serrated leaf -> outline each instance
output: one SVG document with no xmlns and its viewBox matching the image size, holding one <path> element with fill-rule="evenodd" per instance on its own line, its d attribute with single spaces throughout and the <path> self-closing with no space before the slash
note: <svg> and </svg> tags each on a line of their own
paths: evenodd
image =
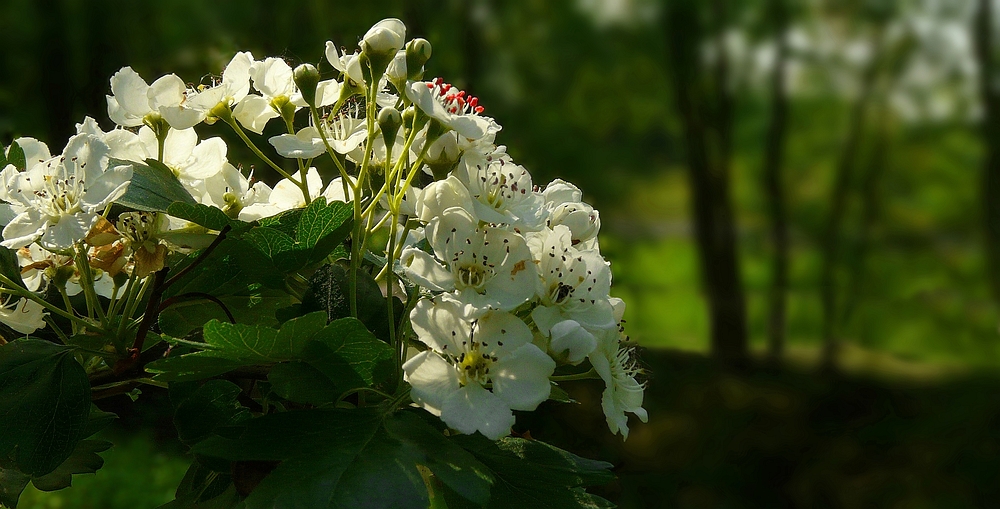
<svg viewBox="0 0 1000 509">
<path fill-rule="evenodd" d="M 157 378 L 163 380 L 191 380 L 219 375 L 241 366 L 260 364 L 271 364 L 296 358 L 304 346 L 325 324 L 325 317 L 320 313 L 314 313 L 286 321 L 280 330 L 261 325 L 233 324 L 213 320 L 205 324 L 203 336 L 206 345 L 205 350 L 176 357 L 170 357 L 152 362 L 146 368 L 149 372 L 158 373 Z"/>
<path fill-rule="evenodd" d="M 542 509 L 603 509 L 615 506 L 608 501 L 586 492 L 583 487 L 606 484 L 614 479 L 609 463 L 586 459 L 539 441 L 507 437 L 494 443 L 479 435 L 462 435 L 451 438 L 454 442 L 471 453 L 488 468 L 494 480 L 490 498 L 485 507 L 495 509 L 531 507 Z"/>
<path fill-rule="evenodd" d="M 294 271 L 304 266 L 308 261 L 308 253 L 290 237 L 281 231 L 266 227 L 257 227 L 250 230 L 244 235 L 244 239 L 264 256 L 276 267 L 286 273 Z"/>
<path fill-rule="evenodd" d="M 273 290 L 265 290 L 259 293 L 250 295 L 224 295 L 218 298 L 233 315 L 238 323 L 267 326 L 277 325 L 278 321 L 275 315 L 277 310 L 292 303 L 292 297 L 286 293 Z M 182 337 L 212 320 L 229 321 L 225 312 L 217 303 L 202 299 L 193 299 L 174 304 L 160 313 L 158 322 L 163 332 L 174 337 Z"/>
<path fill-rule="evenodd" d="M 341 393 L 335 384 L 322 372 L 303 361 L 291 361 L 275 365 L 268 374 L 268 380 L 272 385 L 272 390 L 281 397 L 290 401 L 304 404 L 321 405 L 335 402 Z"/>
<path fill-rule="evenodd" d="M 32 479 L 32 484 L 41 491 L 53 491 L 69 487 L 72 483 L 72 476 L 78 474 L 96 473 L 104 464 L 104 459 L 98 454 L 107 450 L 113 445 L 109 442 L 102 440 L 82 440 L 77 445 L 72 454 L 52 472 L 44 476 Z"/>
<path fill-rule="evenodd" d="M 387 419 L 384 425 L 391 436 L 402 442 L 409 444 L 420 458 L 419 463 L 426 466 L 441 482 L 466 499 L 480 506 L 489 501 L 491 485 L 494 481 L 489 469 L 468 452 L 447 439 L 441 431 L 430 425 L 424 417 L 437 419 L 426 412 L 420 411 L 406 411 L 395 414 L 392 419 Z"/>
<path fill-rule="evenodd" d="M 25 339 L 11 342 L 0 348 L 0 430 L 0 466 L 17 469 L 32 476 L 42 476 L 54 470 L 70 456 L 79 441 L 85 437 L 90 410 L 90 384 L 84 369 L 72 356 L 72 349 L 36 339 Z"/>
<path fill-rule="evenodd" d="M 237 399 L 242 390 L 234 383 L 224 380 L 208 380 L 180 403 L 176 405 L 174 417 L 174 424 L 180 440 L 188 444 L 194 443 L 206 437 L 219 426 L 235 424 L 250 417 L 249 410 L 242 406 Z"/>
<path fill-rule="evenodd" d="M 175 202 L 169 205 L 166 212 L 172 216 L 186 220 L 205 227 L 211 230 L 220 231 L 227 226 L 231 226 L 233 234 L 237 234 L 250 227 L 250 223 L 232 219 L 228 216 L 221 209 L 204 204 L 194 203 Z"/>
<path fill-rule="evenodd" d="M 190 355 L 181 355 L 156 360 L 146 365 L 145 370 L 154 374 L 159 381 L 178 382 L 198 380 L 224 374 L 243 365 L 242 363 L 224 358 Z"/>
<path fill-rule="evenodd" d="M 6 158 L 6 163 L 14 166 L 19 171 L 24 171 L 26 168 L 26 157 L 23 150 L 15 140 L 7 149 Z"/>
<path fill-rule="evenodd" d="M 395 353 L 389 345 L 375 338 L 363 323 L 353 318 L 342 318 L 331 323 L 313 336 L 313 340 L 306 344 L 301 353 L 301 358 L 310 365 L 325 375 L 342 391 L 364 386 L 378 386 L 387 382 L 391 377 L 393 366 L 392 360 Z"/>
<path fill-rule="evenodd" d="M 166 212 L 170 205 L 176 202 L 195 204 L 195 200 L 179 181 L 170 169 L 161 163 L 152 159 L 147 159 L 145 164 L 125 160 L 109 159 L 109 167 L 123 165 L 131 165 L 133 169 L 133 175 L 125 194 L 115 202 L 137 210 Z"/>
<path fill-rule="evenodd" d="M 382 425 L 383 416 L 378 409 L 341 410 L 337 409 L 287 412 L 269 415 L 246 422 L 221 436 L 211 437 L 193 447 L 193 453 L 232 460 L 282 461 L 245 499 L 247 509 L 258 509 L 278 507 L 348 507 L 422 509 L 427 507 L 428 497 L 411 449 L 391 436 Z"/>
<path fill-rule="evenodd" d="M 334 202 L 327 204 L 325 198 L 321 197 L 309 204 L 302 213 L 298 224 L 296 240 L 299 244 L 312 251 L 312 261 L 319 261 L 326 257 L 347 235 L 352 224 L 353 211 L 351 205 L 343 202 Z"/>
</svg>

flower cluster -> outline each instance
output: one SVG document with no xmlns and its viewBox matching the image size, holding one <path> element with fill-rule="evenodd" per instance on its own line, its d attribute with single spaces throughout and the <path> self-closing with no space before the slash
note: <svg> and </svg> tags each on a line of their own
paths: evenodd
<svg viewBox="0 0 1000 509">
<path fill-rule="evenodd" d="M 146 287 L 139 283 L 164 268 L 171 253 L 205 248 L 218 233 L 157 210 L 125 210 L 110 218 L 111 204 L 121 202 L 139 165 L 166 168 L 196 203 L 217 208 L 234 220 L 252 222 L 304 206 L 320 198 L 352 204 L 354 215 L 350 262 L 356 272 L 365 258 L 362 249 L 374 249 L 387 260 L 383 288 L 408 294 L 411 337 L 400 337 L 401 369 L 413 401 L 458 431 L 498 438 L 510 433 L 515 410 L 530 411 L 549 398 L 553 380 L 584 376 L 586 362 L 606 386 L 602 402 L 610 430 L 628 436 L 627 412 L 646 420 L 633 352 L 622 336 L 623 301 L 610 297 L 612 270 L 599 251 L 600 216 L 573 184 L 558 179 L 542 187 L 495 142 L 501 128 L 478 98 L 438 78 L 426 81 L 423 74 L 432 49 L 425 39 L 408 40 L 401 21 L 389 18 L 373 26 L 352 53 L 329 41 L 324 52 L 331 77 L 321 81 L 319 69 L 306 63 L 294 69 L 282 59 L 239 52 L 210 84 L 193 87 L 172 73 L 149 83 L 128 66 L 111 77 L 107 114 L 118 127 L 104 132 L 93 118 L 84 119 L 60 155 L 52 156 L 45 144 L 29 138 L 14 140 L 24 155 L 24 167 L 9 164 L 0 172 L 4 247 L 16 250 L 26 288 L 6 293 L 22 298 L 0 310 L 0 321 L 25 334 L 46 326 L 46 313 L 57 313 L 87 325 L 73 310 L 31 297 L 50 286 L 67 297 L 84 292 L 89 310 L 109 299 L 108 313 L 128 309 Z M 220 137 L 201 138 L 195 127 L 220 121 L 229 125 L 261 161 L 285 178 L 270 187 L 228 160 L 227 144 Z M 246 133 L 262 134 L 269 123 L 281 121 L 285 133 L 269 137 L 263 150 Z M 336 173 L 321 171 L 312 161 L 328 155 Z M 265 150 L 294 161 L 288 166 L 274 163 Z M 370 245 L 373 238 L 389 238 L 384 250 Z M 97 308 L 91 319 L 104 318 L 105 310 Z"/>
</svg>

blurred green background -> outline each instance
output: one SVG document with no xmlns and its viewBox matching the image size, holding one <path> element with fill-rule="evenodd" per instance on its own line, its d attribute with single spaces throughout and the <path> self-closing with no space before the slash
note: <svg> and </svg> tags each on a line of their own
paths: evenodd
<svg viewBox="0 0 1000 509">
<path fill-rule="evenodd" d="M 0 142 L 32 135 L 59 149 L 85 114 L 110 129 L 105 100 L 110 75 L 129 64 L 149 81 L 170 71 L 195 84 L 218 72 L 236 50 L 318 64 L 327 39 L 351 49 L 372 23 L 394 15 L 435 47 L 427 76 L 441 76 L 476 95 L 504 128 L 498 139 L 541 185 L 558 176 L 577 183 L 602 215 L 601 249 L 614 268 L 614 293 L 627 301 L 627 331 L 644 349 L 651 422 L 635 425 L 629 442 L 609 437 L 599 410 L 599 386 L 582 382 L 570 388 L 581 405 L 550 405 L 518 422 L 534 436 L 616 464 L 620 480 L 600 493 L 626 507 L 994 507 L 1000 466 L 1000 382 L 994 378 L 1000 361 L 1000 157 L 1000 92 L 997 88 L 997 11 L 990 0 L 428 0 L 350 3 L 314 0 L 248 1 L 3 0 L 0 4 Z M 152 411 L 161 395 L 111 403 L 124 417 L 112 434 L 117 444 L 99 475 L 82 477 L 71 492 L 24 494 L 24 507 L 153 507 L 168 500 L 186 465 L 182 450 L 172 442 L 169 418 Z M 229 160 L 254 160 L 231 143 Z M 211 126 L 202 135 L 229 135 Z"/>
</svg>

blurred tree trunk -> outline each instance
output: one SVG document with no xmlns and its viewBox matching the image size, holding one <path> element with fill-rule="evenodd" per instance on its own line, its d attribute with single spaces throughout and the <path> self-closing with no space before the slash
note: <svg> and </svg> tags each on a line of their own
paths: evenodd
<svg viewBox="0 0 1000 509">
<path fill-rule="evenodd" d="M 974 30 L 973 34 L 977 59 L 979 64 L 980 90 L 983 105 L 984 115 L 982 127 L 985 147 L 985 156 L 981 176 L 986 252 L 990 287 L 995 299 L 1000 302 L 1000 95 L 994 82 L 996 78 L 996 64 L 994 58 L 994 41 L 991 0 L 979 0 L 977 13 L 974 19 Z"/>
<path fill-rule="evenodd" d="M 665 27 L 670 50 L 673 87 L 686 147 L 695 235 L 700 259 L 702 282 L 708 300 L 711 328 L 711 354 L 724 365 L 737 366 L 745 364 L 747 359 L 747 337 L 744 296 L 737 253 L 735 226 L 729 191 L 729 168 L 732 138 L 732 97 L 727 87 L 729 64 L 722 40 L 726 6 L 724 0 L 718 0 L 712 3 L 712 15 L 716 22 L 717 53 L 710 79 L 702 61 L 701 46 L 705 34 L 698 2 L 682 0 L 668 4 Z"/>
<path fill-rule="evenodd" d="M 776 55 L 771 77 L 771 103 L 770 122 L 766 137 L 764 151 L 764 181 L 771 224 L 771 234 L 774 252 L 772 263 L 772 280 L 769 295 L 768 338 L 768 356 L 773 363 L 779 363 L 784 352 L 789 249 L 786 203 L 782 174 L 787 129 L 788 103 L 785 81 L 786 75 L 788 12 L 784 0 L 772 0 L 770 7 L 776 35 Z"/>
<path fill-rule="evenodd" d="M 861 87 L 850 112 L 847 135 L 837 163 L 830 203 L 830 210 L 821 241 L 821 250 L 820 289 L 823 314 L 822 330 L 823 346 L 821 354 L 821 366 L 824 371 L 835 371 L 837 351 L 838 297 L 836 275 L 843 222 L 846 212 L 846 207 L 858 151 L 863 132 L 866 113 L 881 61 L 882 29 L 878 28 L 873 35 L 872 56 L 863 73 Z"/>
</svg>

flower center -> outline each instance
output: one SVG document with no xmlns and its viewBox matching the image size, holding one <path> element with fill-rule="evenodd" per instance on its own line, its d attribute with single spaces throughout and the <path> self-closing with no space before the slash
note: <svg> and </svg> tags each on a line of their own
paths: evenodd
<svg viewBox="0 0 1000 509">
<path fill-rule="evenodd" d="M 476 265 L 468 265 L 459 267 L 457 273 L 460 289 L 467 288 L 473 288 L 478 292 L 493 275 L 492 271 L 487 267 Z"/>
<path fill-rule="evenodd" d="M 74 214 L 82 210 L 80 199 L 86 192 L 83 179 L 77 180 L 76 175 L 71 175 L 66 178 L 58 178 L 52 175 L 44 175 L 43 189 L 34 191 L 36 202 L 41 210 L 53 220 L 57 221 L 60 217 Z"/>
<path fill-rule="evenodd" d="M 323 123 L 327 132 L 332 138 L 343 141 L 347 139 L 365 125 L 366 114 L 364 101 L 354 99 L 348 101 L 341 109 L 334 114 L 328 115 Z"/>
<path fill-rule="evenodd" d="M 154 212 L 149 212 L 141 211 L 139 212 L 132 212 L 122 213 L 118 221 L 117 228 L 122 235 L 134 246 L 138 246 L 151 239 L 158 231 L 157 225 L 158 219 L 158 213 Z"/>
<path fill-rule="evenodd" d="M 484 111 L 484 107 L 480 106 L 478 97 L 472 96 L 448 83 L 445 83 L 443 79 L 439 77 L 426 84 L 428 88 L 435 92 L 433 95 L 438 102 L 442 104 L 449 113 L 459 115 L 463 115 L 472 114 L 476 115 L 480 114 Z"/>
<path fill-rule="evenodd" d="M 515 202 L 525 196 L 531 187 L 530 176 L 525 169 L 513 164 L 505 168 L 505 161 L 502 159 L 491 162 L 485 170 L 480 169 L 478 187 L 482 190 L 474 197 L 497 210 L 502 210 L 510 206 L 511 202 Z"/>
</svg>

